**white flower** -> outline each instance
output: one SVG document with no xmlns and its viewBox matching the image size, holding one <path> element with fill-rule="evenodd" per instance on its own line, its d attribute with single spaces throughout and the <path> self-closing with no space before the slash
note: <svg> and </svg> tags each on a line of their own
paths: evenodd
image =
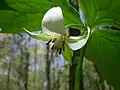
<svg viewBox="0 0 120 90">
<path fill-rule="evenodd" d="M 67 29 L 65 27 L 64 21 L 61 8 L 59 7 L 54 7 L 50 9 L 49 9 L 45 14 L 43 18 L 41 23 L 42 29 L 42 33 L 38 34 L 35 34 L 29 31 L 24 28 L 25 31 L 32 37 L 36 39 L 43 40 L 43 41 L 47 41 L 49 42 L 45 44 L 50 44 L 51 42 L 52 46 L 51 49 L 54 50 L 58 51 L 62 52 L 60 51 L 65 47 L 63 46 L 68 45 L 72 50 L 76 50 L 82 48 L 86 43 L 89 37 L 89 35 L 90 31 L 89 26 L 82 36 L 72 37 L 74 36 L 69 36 Z"/>
</svg>

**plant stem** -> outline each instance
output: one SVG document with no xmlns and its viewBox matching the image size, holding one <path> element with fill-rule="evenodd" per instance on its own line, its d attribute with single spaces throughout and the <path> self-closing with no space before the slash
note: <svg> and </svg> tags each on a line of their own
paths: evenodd
<svg viewBox="0 0 120 90">
<path fill-rule="evenodd" d="M 86 45 L 85 47 L 84 45 L 84 47 L 80 49 L 80 55 L 77 60 L 78 60 L 78 63 L 76 69 L 75 84 L 75 90 L 83 90 L 83 78 L 82 69 L 83 61 L 85 50 Z"/>
<path fill-rule="evenodd" d="M 69 90 L 75 90 L 75 75 L 77 63 L 77 57 L 79 56 L 80 52 L 80 50 L 75 50 L 77 51 L 73 51 L 72 64 L 70 65 L 69 72 Z"/>
<path fill-rule="evenodd" d="M 75 72 L 76 64 L 71 63 L 73 64 L 71 66 L 70 64 L 69 75 L 69 90 L 74 90 L 74 87 L 75 83 L 74 85 L 75 79 Z"/>
</svg>

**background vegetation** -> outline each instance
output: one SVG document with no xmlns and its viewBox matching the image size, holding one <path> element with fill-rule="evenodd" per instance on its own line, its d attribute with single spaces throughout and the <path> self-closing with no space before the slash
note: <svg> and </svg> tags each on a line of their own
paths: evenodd
<svg viewBox="0 0 120 90">
<path fill-rule="evenodd" d="M 120 90 L 120 71 L 119 73 L 120 67 L 119 63 L 120 57 L 120 16 L 120 9 L 119 11 L 120 5 L 119 0 L 76 0 L 78 1 L 70 0 L 12 0 L 1 0 L 0 3 L 0 90 L 59 90 L 84 90 L 82 89 L 89 90 Z M 25 28 L 31 31 L 41 30 L 41 21 L 46 11 L 55 6 L 59 6 L 62 7 L 65 24 L 74 30 L 70 30 L 71 34 L 75 34 L 76 29 L 80 31 L 76 33 L 78 35 L 81 30 L 88 30 L 85 28 L 89 27 L 91 31 L 88 41 L 84 47 L 79 50 L 73 51 L 68 50 L 63 54 L 55 58 L 54 57 L 54 52 L 49 51 L 44 42 L 38 41 L 21 32 L 24 32 L 22 28 Z M 74 54 L 72 55 L 67 53 L 69 52 Z"/>
</svg>

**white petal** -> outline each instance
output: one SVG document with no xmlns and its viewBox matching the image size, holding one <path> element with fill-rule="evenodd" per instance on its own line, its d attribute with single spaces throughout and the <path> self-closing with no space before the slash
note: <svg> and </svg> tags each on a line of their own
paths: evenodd
<svg viewBox="0 0 120 90">
<path fill-rule="evenodd" d="M 42 27 L 42 32 L 45 34 L 52 35 L 57 34 L 55 32 L 51 32 L 51 31 L 47 29 L 49 28 L 44 27 Z"/>
<path fill-rule="evenodd" d="M 66 34 L 65 31 L 65 26 L 63 18 L 62 11 L 60 7 L 54 7 L 50 9 L 49 9 L 45 14 L 44 16 L 41 25 L 42 23 L 42 29 L 44 33 L 44 30 L 47 30 L 61 34 Z"/>
<path fill-rule="evenodd" d="M 72 50 L 76 50 L 81 48 L 86 44 L 89 37 L 90 32 L 90 28 L 88 26 L 87 31 L 88 29 L 87 34 L 88 35 L 84 34 L 83 36 L 77 37 L 70 37 L 67 43 L 68 43 L 68 45 Z"/>
<path fill-rule="evenodd" d="M 33 38 L 37 39 L 38 40 L 47 41 L 53 38 L 54 36 L 42 33 L 40 34 L 36 34 L 29 31 L 24 28 L 23 28 L 25 32 Z"/>
</svg>

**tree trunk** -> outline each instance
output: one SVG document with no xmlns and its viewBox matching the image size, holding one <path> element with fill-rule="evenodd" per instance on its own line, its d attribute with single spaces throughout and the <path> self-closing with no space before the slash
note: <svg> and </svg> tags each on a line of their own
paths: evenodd
<svg viewBox="0 0 120 90">
<path fill-rule="evenodd" d="M 10 59 L 8 70 L 7 83 L 7 90 L 10 90 L 10 84 L 9 86 L 10 81 L 10 77 L 11 69 L 11 61 Z"/>
<path fill-rule="evenodd" d="M 58 72 L 57 75 L 56 86 L 56 90 L 59 90 L 60 88 L 60 72 Z"/>
<path fill-rule="evenodd" d="M 25 53 L 26 61 L 24 69 L 25 71 L 24 70 L 25 75 L 24 79 L 25 77 L 25 81 L 24 86 L 25 90 L 28 90 L 28 74 L 29 70 L 28 72 L 29 62 L 29 52 L 27 52 Z"/>
<path fill-rule="evenodd" d="M 38 89 L 36 87 L 36 74 L 37 76 L 36 72 L 37 66 L 36 68 L 37 60 L 37 42 L 36 40 L 35 47 L 35 51 L 34 64 L 35 66 L 33 67 L 35 67 L 33 79 L 35 84 L 34 90 Z"/>
<path fill-rule="evenodd" d="M 28 40 L 26 40 L 25 46 L 24 50 L 25 49 L 24 55 L 25 59 L 24 66 L 24 83 L 25 81 L 24 86 L 25 90 L 28 90 L 28 76 L 29 68 L 28 70 L 29 66 L 29 61 L 30 53 L 28 51 L 28 46 L 27 46 L 29 41 L 30 41 L 31 38 L 29 36 Z"/>
<path fill-rule="evenodd" d="M 44 88 L 46 90 L 50 90 L 51 87 L 49 86 L 51 85 L 50 80 L 50 67 L 51 69 L 50 65 L 51 67 L 50 56 L 49 45 L 46 45 L 47 52 L 45 64 L 46 64 L 45 71 L 45 75 Z"/>
<path fill-rule="evenodd" d="M 101 75 L 99 70 L 97 66 L 95 64 L 93 65 L 99 77 L 99 90 L 105 90 L 104 81 L 105 80 L 101 77 L 103 76 Z"/>
<path fill-rule="evenodd" d="M 52 85 L 51 90 L 56 90 L 55 87 L 56 83 L 55 80 L 56 80 L 55 76 L 56 74 L 55 69 L 53 69 L 52 76 Z"/>
</svg>

